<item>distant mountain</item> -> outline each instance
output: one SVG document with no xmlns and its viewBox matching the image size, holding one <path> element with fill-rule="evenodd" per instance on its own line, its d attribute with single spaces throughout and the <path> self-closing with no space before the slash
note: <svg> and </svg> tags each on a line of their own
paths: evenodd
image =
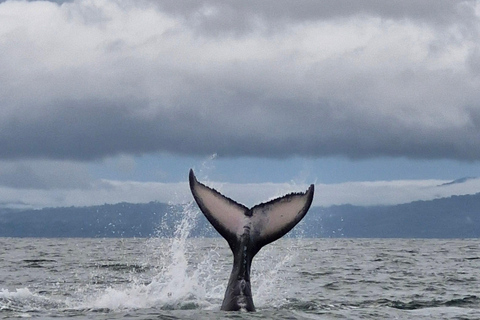
<svg viewBox="0 0 480 320">
<path fill-rule="evenodd" d="M 480 194 L 455 196 L 428 201 L 416 201 L 411 203 L 392 206 L 376 206 L 366 207 L 347 205 L 327 207 L 312 207 L 304 219 L 288 236 L 293 237 L 297 236 L 308 237 L 350 237 L 373 238 L 465 238 L 480 237 Z M 172 206 L 157 202 L 152 202 L 145 204 L 122 203 L 83 207 L 46 208 L 39 210 L 0 210 L 0 237 L 147 237 L 156 236 L 169 237 L 173 236 L 177 225 L 190 215 L 182 206 Z M 189 236 L 197 237 L 202 236 L 218 236 L 201 213 L 187 222 L 193 226 Z"/>
<path fill-rule="evenodd" d="M 480 237 L 480 194 L 470 195 L 455 196 L 427 201 L 417 201 L 402 205 L 364 207 L 343 205 L 326 208 L 317 215 L 321 220 L 319 224 L 322 227 L 320 237 L 356 237 L 369 238 L 373 237 L 384 238 L 475 238 Z"/>
<path fill-rule="evenodd" d="M 167 213 L 169 209 L 168 205 L 156 202 L 145 204 L 139 204 L 121 203 L 112 205 L 108 204 L 98 206 L 46 208 L 39 210 L 0 212 L 0 236 L 7 237 L 148 237 L 154 234 L 157 226 L 161 221 L 162 217 L 168 217 Z"/>
</svg>

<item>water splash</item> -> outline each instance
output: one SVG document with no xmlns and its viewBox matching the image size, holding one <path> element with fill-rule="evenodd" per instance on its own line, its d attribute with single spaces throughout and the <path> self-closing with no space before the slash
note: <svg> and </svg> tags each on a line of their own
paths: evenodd
<svg viewBox="0 0 480 320">
<path fill-rule="evenodd" d="M 291 265 L 299 254 L 291 249 L 292 244 L 285 245 L 286 241 L 290 242 L 298 240 L 290 239 L 282 239 L 263 248 L 254 259 L 255 261 L 252 266 L 252 287 L 256 289 L 254 294 L 256 306 L 261 308 L 267 306 L 278 308 L 284 301 L 278 296 L 286 296 L 285 287 L 282 282 L 286 280 L 285 269 L 291 269 Z M 271 294 L 275 292 L 280 294 Z"/>
<path fill-rule="evenodd" d="M 145 245 L 144 264 L 153 265 L 156 273 L 149 283 L 144 283 L 145 279 L 132 276 L 129 286 L 121 288 L 108 288 L 86 303 L 95 308 L 119 309 L 160 307 L 162 309 L 187 309 L 194 308 L 213 309 L 220 305 L 226 283 L 221 286 L 214 278 L 216 273 L 215 268 L 223 269 L 225 265 L 219 261 L 226 256 L 218 254 L 218 247 L 198 248 L 200 240 L 196 239 L 194 245 L 189 237 L 191 232 L 198 222 L 199 211 L 192 202 L 178 206 L 171 204 L 169 212 L 163 217 L 158 229 L 157 236 L 148 240 Z M 214 169 L 213 163 L 218 154 L 213 154 L 202 163 L 198 172 L 204 179 L 208 181 L 208 173 Z M 204 252 L 201 259 L 193 262 L 193 253 L 196 249 Z M 170 233 L 172 220 L 176 222 L 172 238 L 162 238 Z"/>
<path fill-rule="evenodd" d="M 168 248 L 163 253 L 162 262 L 159 272 L 148 286 L 148 290 L 150 294 L 158 296 L 160 300 L 168 305 L 172 304 L 176 304 L 180 301 L 195 299 L 200 300 L 205 297 L 205 290 L 199 283 L 195 271 L 189 270 L 189 256 L 192 249 L 187 244 L 187 239 L 196 222 L 198 211 L 194 209 L 192 202 L 183 206 L 182 211 L 183 217 L 175 228 L 174 237 L 167 240 Z"/>
<path fill-rule="evenodd" d="M 190 202 L 180 207 L 170 207 L 174 216 L 182 215 L 175 221 L 179 221 L 175 227 L 174 237 L 166 239 L 158 237 L 149 239 L 145 244 L 145 265 L 152 265 L 156 273 L 149 283 L 144 283 L 145 279 L 135 274 L 131 276 L 130 283 L 126 286 L 118 288 L 107 288 L 85 304 L 83 307 L 92 307 L 98 309 L 106 308 L 113 310 L 160 307 L 162 309 L 175 309 L 208 308 L 211 304 L 208 299 L 207 288 L 207 281 L 201 280 L 209 277 L 203 270 L 202 265 L 208 264 L 215 255 L 211 252 L 206 254 L 196 266 L 190 263 L 192 254 L 195 248 L 188 236 L 195 226 L 199 212 Z"/>
</svg>

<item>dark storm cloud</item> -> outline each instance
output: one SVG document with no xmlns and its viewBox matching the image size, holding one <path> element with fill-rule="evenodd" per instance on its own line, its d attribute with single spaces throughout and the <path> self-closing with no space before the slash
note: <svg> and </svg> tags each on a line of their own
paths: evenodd
<svg viewBox="0 0 480 320">
<path fill-rule="evenodd" d="M 378 2 L 374 1 L 296 2 L 258 2 L 224 1 L 139 3 L 134 4 L 111 1 L 55 4 L 42 2 L 5 2 L 0 4 L 1 23 L 0 80 L 0 158 L 13 160 L 30 158 L 90 160 L 121 154 L 139 154 L 162 151 L 176 154 L 273 157 L 341 155 L 354 158 L 382 156 L 424 158 L 480 159 L 479 50 L 479 7 L 472 2 L 436 1 Z"/>
</svg>

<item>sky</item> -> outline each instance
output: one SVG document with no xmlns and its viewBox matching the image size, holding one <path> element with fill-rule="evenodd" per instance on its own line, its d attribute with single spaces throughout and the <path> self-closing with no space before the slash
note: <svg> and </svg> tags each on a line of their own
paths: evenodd
<svg viewBox="0 0 480 320">
<path fill-rule="evenodd" d="M 194 168 L 199 180 L 218 188 L 221 192 L 248 205 L 316 184 L 315 205 L 325 206 L 342 204 L 371 205 L 393 204 L 480 192 L 480 1 L 427 0 L 403 1 L 344 0 L 330 1 L 220 1 L 86 0 L 82 1 L 0 1 L 0 207 L 33 208 L 127 202 L 159 201 L 173 203 L 192 201 L 187 182 L 189 168 Z"/>
</svg>

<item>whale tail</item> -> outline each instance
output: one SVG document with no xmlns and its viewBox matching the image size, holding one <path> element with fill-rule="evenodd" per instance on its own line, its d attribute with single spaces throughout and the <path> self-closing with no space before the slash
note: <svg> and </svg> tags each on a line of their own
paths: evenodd
<svg viewBox="0 0 480 320">
<path fill-rule="evenodd" d="M 234 255 L 234 265 L 221 310 L 237 310 L 244 308 L 250 311 L 255 311 L 253 303 L 250 286 L 250 268 L 252 259 L 262 247 L 280 238 L 291 230 L 294 226 L 300 222 L 307 212 L 311 205 L 314 193 L 314 184 L 311 185 L 305 193 L 291 193 L 279 198 L 249 208 L 223 195 L 217 191 L 197 181 L 194 172 L 190 170 L 189 178 L 190 188 L 194 198 L 202 212 L 215 229 L 226 239 Z"/>
<path fill-rule="evenodd" d="M 295 225 L 299 223 L 306 214 L 312 202 L 314 193 L 314 184 L 310 185 L 307 191 L 303 193 L 292 193 L 270 201 L 256 205 L 250 209 L 223 195 L 217 191 L 197 181 L 193 171 L 190 169 L 189 180 L 191 191 L 197 204 L 208 220 L 213 226 L 227 241 L 232 248 L 238 240 L 245 232 L 245 228 L 249 228 L 250 237 L 256 244 L 259 248 L 280 238 L 291 230 Z"/>
</svg>

